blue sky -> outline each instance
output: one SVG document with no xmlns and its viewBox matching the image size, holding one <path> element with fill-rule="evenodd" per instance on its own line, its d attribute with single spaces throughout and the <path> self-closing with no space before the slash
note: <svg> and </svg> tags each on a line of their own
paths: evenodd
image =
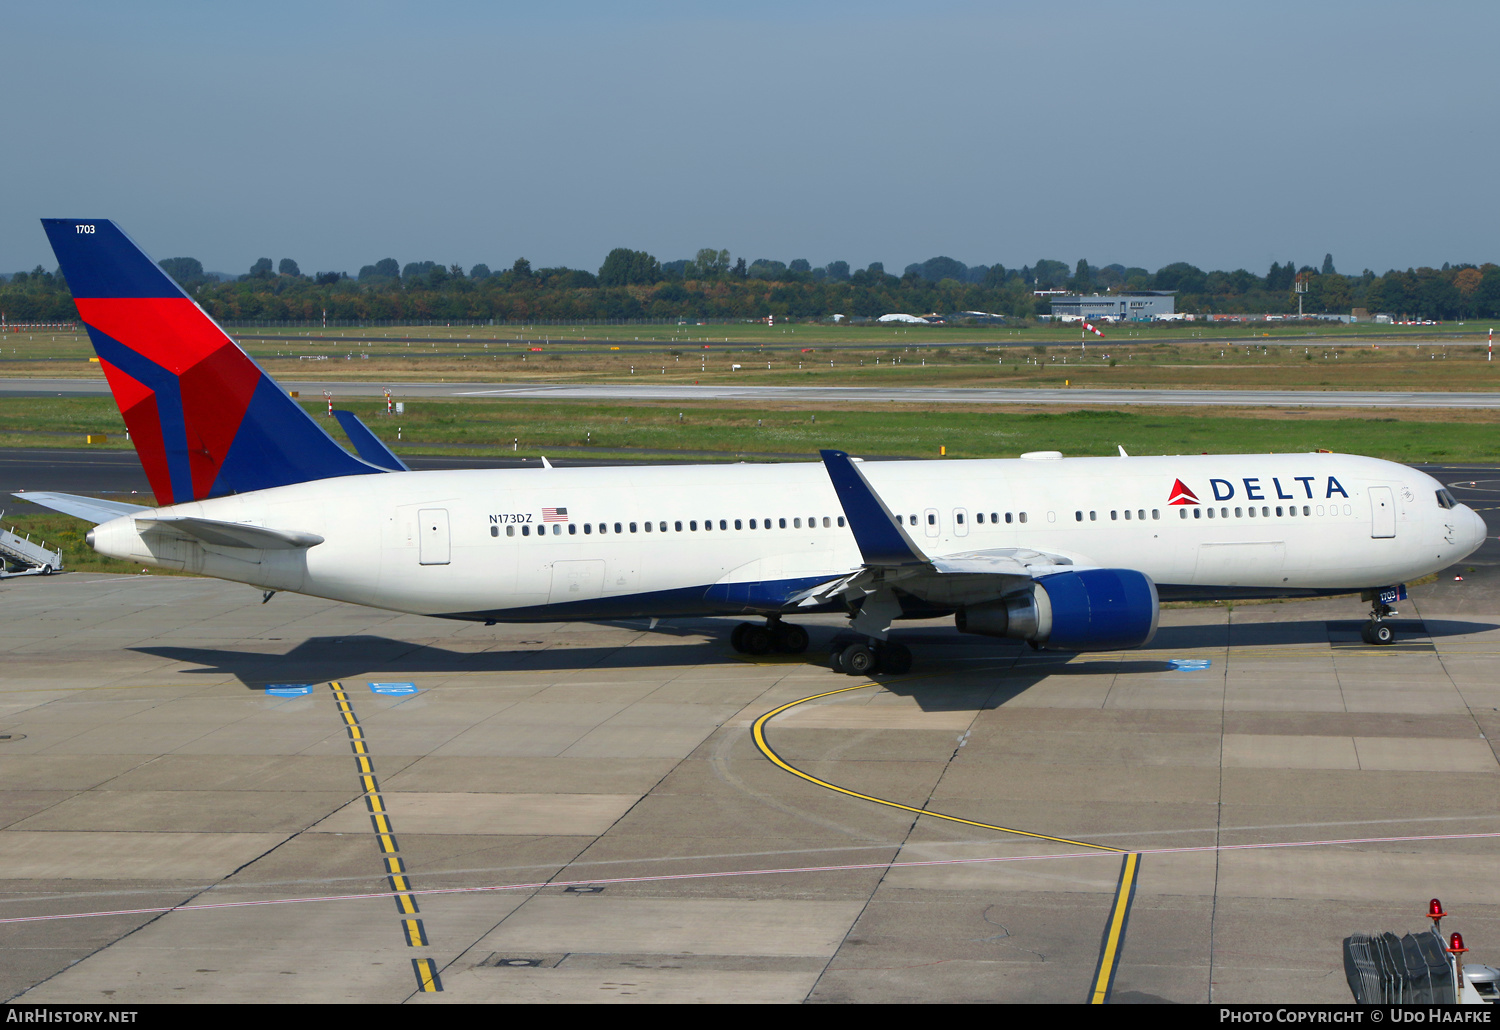
<svg viewBox="0 0 1500 1030">
<path fill-rule="evenodd" d="M 1317 265 L 1331 251 L 1340 271 L 1500 259 L 1500 210 L 1487 189 L 1500 163 L 1492 41 L 1500 28 L 1500 4 L 1095 2 L 1069 4 L 828 2 L 690 3 L 112 3 L 64 2 L 9 7 L 0 77 L 6 205 L 0 206 L 0 271 L 55 265 L 37 220 L 42 217 L 112 217 L 156 257 L 197 256 L 211 269 L 243 273 L 258 256 L 297 259 L 303 271 L 350 270 L 382 257 L 507 266 L 515 259 L 596 269 L 609 249 L 628 245 L 669 261 L 710 245 L 749 259 L 883 261 L 889 270 L 942 253 L 970 264 L 1026 265 L 1041 257 L 1157 267 L 1173 261 L 1263 273 L 1273 260 Z"/>
</svg>

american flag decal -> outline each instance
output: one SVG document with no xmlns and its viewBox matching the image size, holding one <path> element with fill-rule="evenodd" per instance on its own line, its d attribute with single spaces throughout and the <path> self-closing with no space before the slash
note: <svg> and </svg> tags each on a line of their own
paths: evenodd
<svg viewBox="0 0 1500 1030">
<path fill-rule="evenodd" d="M 568 516 L 567 509 L 565 508 L 544 508 L 542 514 L 542 522 L 568 522 Z"/>
</svg>

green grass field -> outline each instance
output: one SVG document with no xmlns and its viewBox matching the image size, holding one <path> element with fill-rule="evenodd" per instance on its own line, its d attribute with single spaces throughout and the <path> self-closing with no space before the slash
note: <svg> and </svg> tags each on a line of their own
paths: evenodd
<svg viewBox="0 0 1500 1030">
<path fill-rule="evenodd" d="M 943 328 L 877 329 L 756 325 L 720 327 L 610 327 L 476 330 L 435 328 L 330 330 L 329 335 L 377 337 L 374 341 L 311 339 L 308 331 L 254 330 L 273 339 L 244 339 L 244 347 L 280 381 L 350 379 L 388 383 L 451 380 L 558 383 L 630 381 L 649 376 L 655 383 L 726 382 L 767 385 L 1090 387 L 1145 388 L 1412 390 L 1500 390 L 1500 367 L 1486 360 L 1483 330 L 1467 327 L 1332 326 L 1315 330 L 1276 328 L 1252 341 L 1242 327 L 1110 326 L 1108 338 L 1080 348 L 1076 330 L 1045 328 L 1024 330 Z M 0 336 L 0 376 L 103 377 L 85 338 L 73 332 Z M 1435 337 L 1432 329 L 1465 335 Z"/>
<path fill-rule="evenodd" d="M 826 407 L 634 404 L 624 405 L 578 402 L 422 399 L 408 402 L 404 416 L 387 416 L 383 401 L 341 400 L 338 405 L 353 411 L 399 454 L 541 455 L 616 456 L 663 460 L 737 460 L 742 456 L 813 457 L 819 448 L 833 447 L 859 454 L 934 457 L 945 447 L 950 457 L 1014 457 L 1025 451 L 1057 449 L 1071 455 L 1110 455 L 1121 445 L 1131 454 L 1313 451 L 1320 448 L 1407 461 L 1493 461 L 1500 453 L 1500 435 L 1485 412 L 1400 412 L 1400 416 L 1329 417 L 1280 412 L 1260 417 L 1243 411 L 1158 409 L 1046 411 L 974 410 L 969 407 L 931 410 L 893 403 L 871 410 Z M 8 398 L 0 402 L 0 446 L 77 448 L 89 432 L 109 435 L 105 448 L 129 448 L 122 421 L 110 397 L 84 398 Z M 344 436 L 321 402 L 304 402 L 304 408 L 342 442 Z"/>
</svg>

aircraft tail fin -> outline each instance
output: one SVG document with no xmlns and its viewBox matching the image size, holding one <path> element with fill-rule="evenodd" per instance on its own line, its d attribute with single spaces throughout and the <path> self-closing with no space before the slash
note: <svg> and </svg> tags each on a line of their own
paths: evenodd
<svg viewBox="0 0 1500 1030">
<path fill-rule="evenodd" d="M 351 455 L 275 383 L 140 247 L 110 220 L 43 219 L 44 227 L 159 504 L 165 505 L 333 477 L 383 471 Z"/>
</svg>

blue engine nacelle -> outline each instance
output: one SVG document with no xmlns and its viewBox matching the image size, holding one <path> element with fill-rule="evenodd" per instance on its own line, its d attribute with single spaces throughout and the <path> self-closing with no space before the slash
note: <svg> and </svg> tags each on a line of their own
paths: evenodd
<svg viewBox="0 0 1500 1030">
<path fill-rule="evenodd" d="M 1159 601 L 1153 580 L 1138 571 L 1123 569 L 1090 569 L 1062 572 L 1040 577 L 1027 591 L 981 605 L 970 606 L 958 612 L 955 622 L 959 631 L 1026 640 L 1060 650 L 1091 651 L 1139 647 L 1152 640 L 1158 623 Z"/>
</svg>

